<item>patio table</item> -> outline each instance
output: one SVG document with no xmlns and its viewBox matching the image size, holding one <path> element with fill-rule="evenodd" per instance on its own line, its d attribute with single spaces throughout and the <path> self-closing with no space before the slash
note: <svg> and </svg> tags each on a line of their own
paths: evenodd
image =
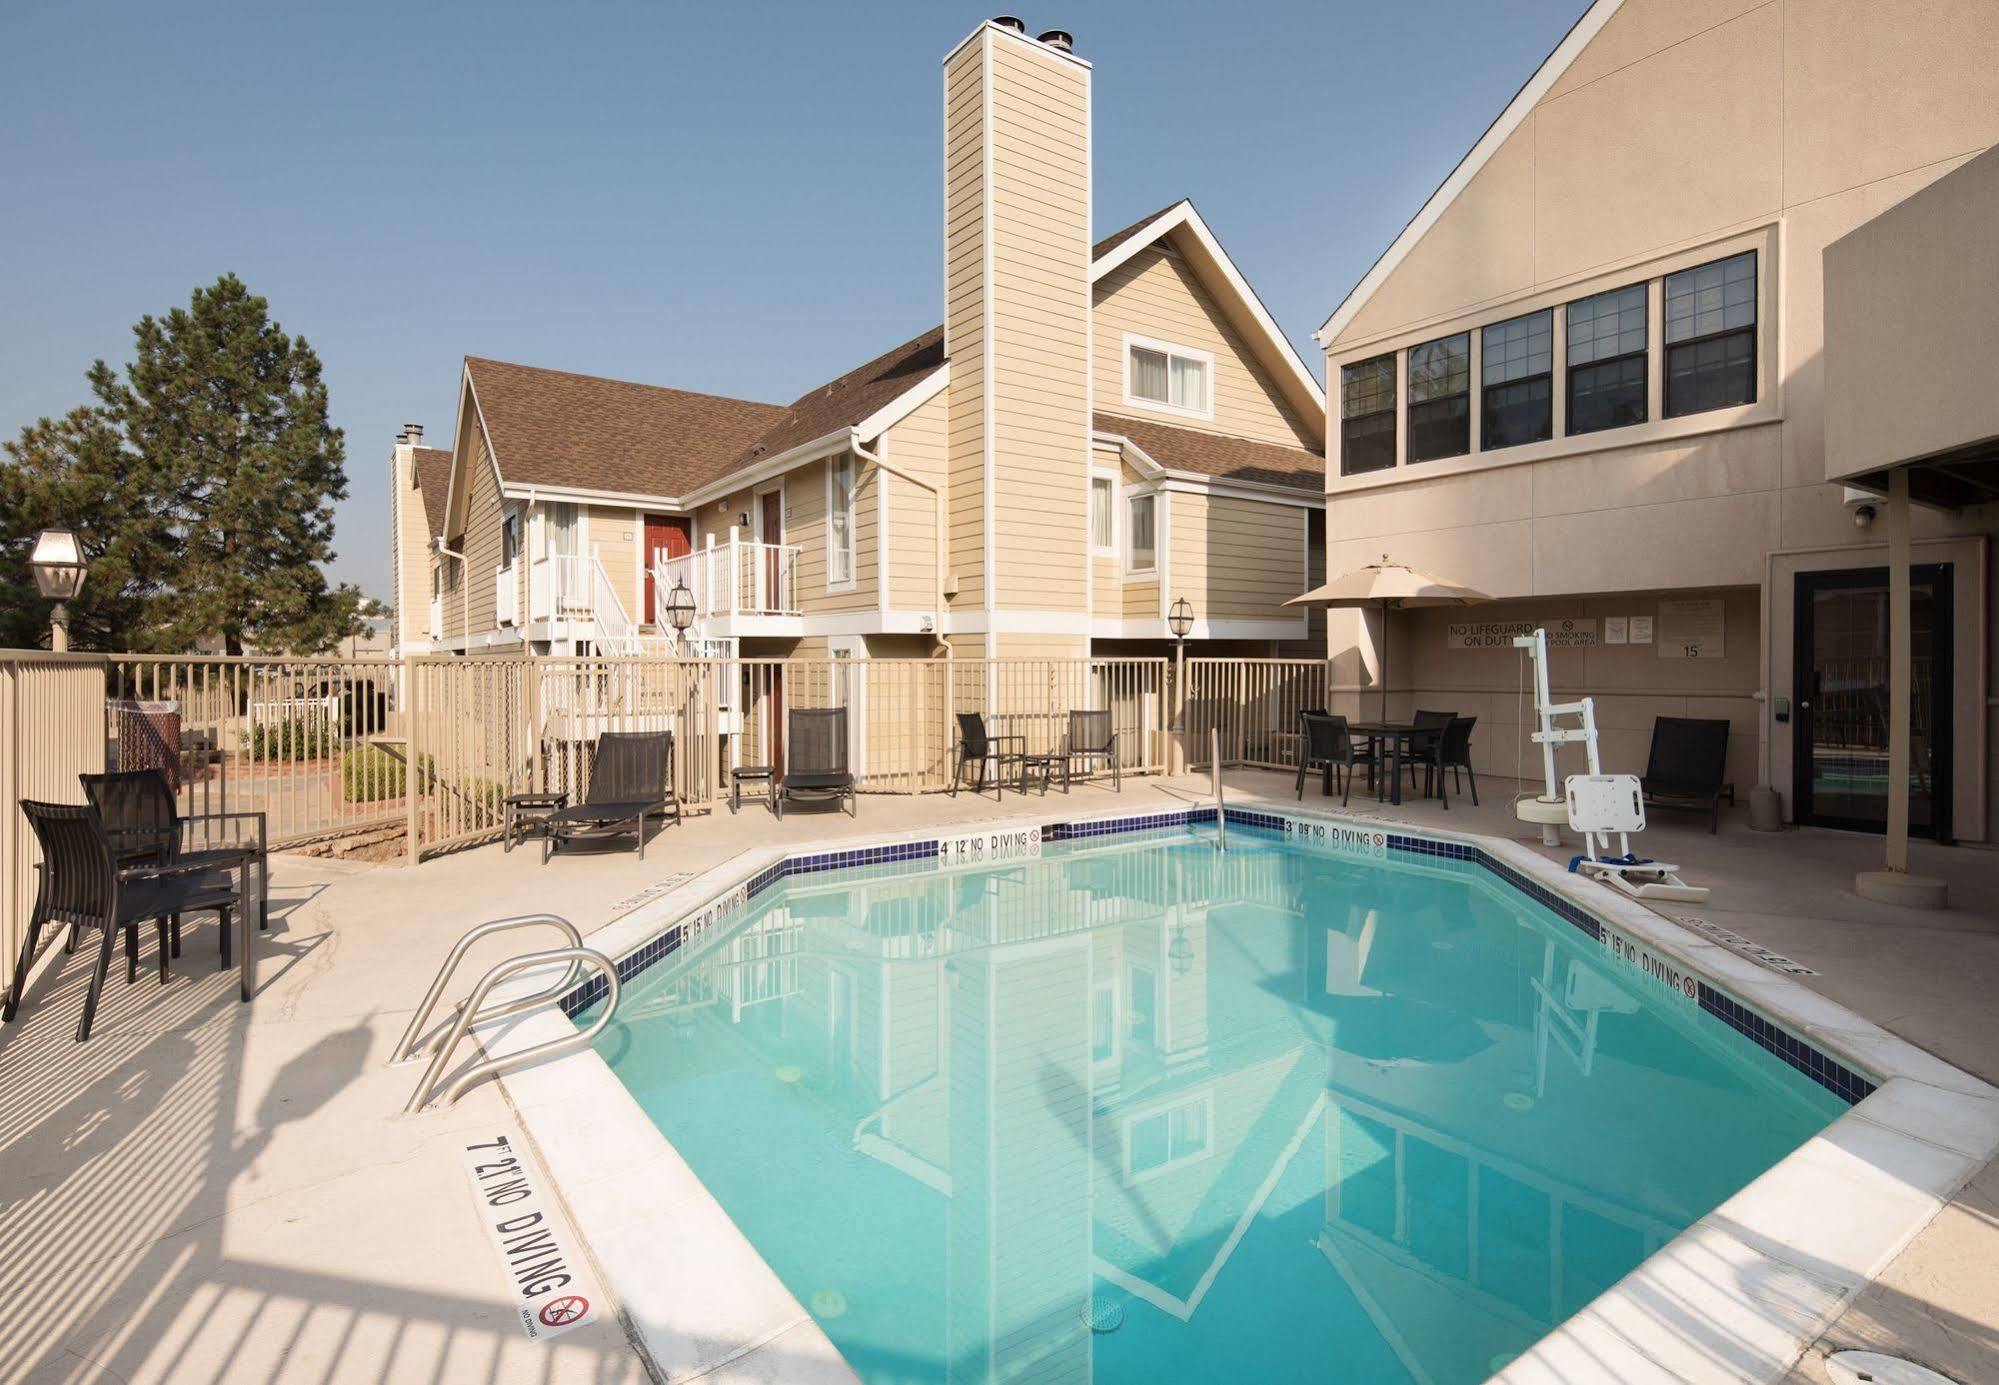
<svg viewBox="0 0 1999 1385">
<path fill-rule="evenodd" d="M 1419 727 L 1411 723 L 1380 720 L 1363 720 L 1348 722 L 1349 733 L 1368 736 L 1370 743 L 1370 760 L 1378 801 L 1382 799 L 1384 775 L 1373 772 L 1375 742 L 1386 742 L 1389 750 L 1389 766 L 1385 777 L 1389 786 L 1390 801 L 1399 807 L 1401 801 L 1401 771 L 1405 744 L 1412 747 L 1418 739 L 1436 734 L 1437 728 L 1427 726 Z"/>
</svg>

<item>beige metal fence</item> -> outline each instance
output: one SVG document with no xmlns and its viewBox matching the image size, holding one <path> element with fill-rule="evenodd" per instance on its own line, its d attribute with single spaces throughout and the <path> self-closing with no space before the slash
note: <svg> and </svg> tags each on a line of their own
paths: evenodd
<svg viewBox="0 0 1999 1385">
<path fill-rule="evenodd" d="M 26 819 L 14 806 L 22 797 L 69 804 L 84 801 L 77 775 L 102 771 L 106 749 L 101 727 L 106 675 L 102 662 L 91 657 L 27 651 L 0 651 L 0 791 L 6 795 L 0 816 L 0 987 L 10 984 L 36 887 L 40 854 Z"/>
<path fill-rule="evenodd" d="M 1301 749 L 1300 713 L 1328 707 L 1328 665 L 1322 660 L 1187 659 L 1186 711 L 1190 768 L 1209 765 L 1209 731 L 1218 732 L 1223 764 L 1278 769 L 1295 769 Z"/>
</svg>

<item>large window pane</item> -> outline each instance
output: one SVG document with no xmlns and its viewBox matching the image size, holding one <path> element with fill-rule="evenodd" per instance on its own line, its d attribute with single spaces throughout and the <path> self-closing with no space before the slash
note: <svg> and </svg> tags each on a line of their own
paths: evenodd
<svg viewBox="0 0 1999 1385">
<path fill-rule="evenodd" d="M 1171 359 L 1171 402 L 1174 406 L 1196 411 L 1205 411 L 1207 407 L 1207 366 L 1204 360 L 1175 355 Z"/>
<path fill-rule="evenodd" d="M 1396 403 L 1395 360 L 1393 355 L 1385 355 L 1342 367 L 1342 421 L 1341 472 L 1349 476 L 1394 466 L 1396 458 L 1395 414 Z"/>
<path fill-rule="evenodd" d="M 1093 477 L 1091 486 L 1090 541 L 1093 548 L 1107 551 L 1112 549 L 1114 544 L 1112 505 L 1114 483 L 1110 477 Z"/>
<path fill-rule="evenodd" d="M 1483 390 L 1480 448 L 1487 450 L 1546 440 L 1552 436 L 1552 310 L 1541 310 L 1483 328 L 1481 376 Z"/>
<path fill-rule="evenodd" d="M 1167 357 L 1165 353 L 1133 345 L 1130 357 L 1131 394 L 1136 398 L 1162 403 L 1169 402 Z"/>
<path fill-rule="evenodd" d="M 1409 429 L 1408 461 L 1416 462 L 1462 455 L 1470 450 L 1469 422 L 1470 334 L 1462 333 L 1411 348 L 1408 357 Z"/>
<path fill-rule="evenodd" d="M 1129 550 L 1128 567 L 1134 571 L 1150 571 L 1156 566 L 1155 512 L 1155 496 L 1134 497 L 1129 506 Z"/>
<path fill-rule="evenodd" d="M 1664 413 L 1668 418 L 1747 403 L 1755 400 L 1756 254 L 1752 251 L 1668 275 L 1664 282 L 1666 356 Z"/>
<path fill-rule="evenodd" d="M 1568 433 L 1578 434 L 1641 423 L 1648 417 L 1646 346 L 1647 342 L 1647 286 L 1640 283 L 1574 302 L 1567 306 Z"/>
</svg>

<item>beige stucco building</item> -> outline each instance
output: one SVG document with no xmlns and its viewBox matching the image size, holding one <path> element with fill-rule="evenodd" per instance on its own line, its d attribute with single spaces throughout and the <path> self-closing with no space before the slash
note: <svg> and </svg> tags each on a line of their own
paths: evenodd
<svg viewBox="0 0 1999 1385">
<path fill-rule="evenodd" d="M 1947 447 L 1972 448 L 1995 433 L 1989 311 L 1956 318 L 1954 354 L 1910 305 L 1963 297 L 1995 273 L 1991 209 L 1976 217 L 1999 137 L 1999 8 L 1984 0 L 1848 5 L 1798 0 L 1597 0 L 1328 320 L 1328 568 L 1337 573 L 1386 553 L 1501 598 L 1489 607 L 1399 614 L 1386 676 L 1391 708 L 1444 707 L 1480 717 L 1474 748 L 1485 767 L 1510 773 L 1522 751 L 1518 658 L 1493 624 L 1577 621 L 1553 657 L 1557 689 L 1596 696 L 1609 768 L 1641 770 L 1654 715 L 1725 717 L 1732 723 L 1730 774 L 1739 791 L 1770 784 L 1792 820 L 1878 827 L 1886 794 L 1887 552 L 1877 495 L 1841 483 Z M 1915 512 L 1913 827 L 1954 839 L 1991 840 L 1998 829 L 1993 752 L 1993 493 L 1958 479 Z M 1917 219 L 1932 229 L 1928 261 L 1840 276 L 1841 242 L 1877 220 Z M 1379 630 L 1342 614 L 1332 628 L 1340 681 L 1377 688 Z M 1833 324 L 1879 353 L 1841 377 L 1828 362 Z M 1961 170 L 1966 186 L 1922 213 L 1923 192 Z"/>
</svg>

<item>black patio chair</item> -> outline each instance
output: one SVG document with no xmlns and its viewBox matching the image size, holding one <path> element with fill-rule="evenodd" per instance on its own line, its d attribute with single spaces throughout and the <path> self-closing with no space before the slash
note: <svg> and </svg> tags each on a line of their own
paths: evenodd
<svg viewBox="0 0 1999 1385">
<path fill-rule="evenodd" d="M 1718 832 L 1720 802 L 1724 796 L 1731 807 L 1736 803 L 1734 785 L 1726 779 L 1726 761 L 1730 724 L 1726 719 L 1663 717 L 1655 718 L 1647 765 L 1640 779 L 1646 806 L 1709 813 L 1711 834 Z"/>
<path fill-rule="evenodd" d="M 850 816 L 857 816 L 856 780 L 850 768 L 847 708 L 791 709 L 788 714 L 788 731 L 785 746 L 786 763 L 777 783 L 776 812 L 781 819 L 785 803 L 791 800 L 845 802 Z"/>
<path fill-rule="evenodd" d="M 564 842 L 610 839 L 636 830 L 640 860 L 645 857 L 647 818 L 681 820 L 681 805 L 671 779 L 673 733 L 661 732 L 601 732 L 593 750 L 589 787 L 581 802 L 553 809 L 541 821 L 544 865 Z"/>
<path fill-rule="evenodd" d="M 1025 736 L 1009 734 L 993 735 L 988 733 L 982 714 L 974 712 L 957 713 L 959 732 L 956 764 L 949 791 L 954 797 L 962 782 L 968 765 L 977 765 L 978 779 L 973 792 L 981 794 L 986 785 L 988 767 L 992 768 L 996 799 L 1003 798 L 1003 783 L 1009 764 L 1019 768 L 1024 762 Z"/>
<path fill-rule="evenodd" d="M 1405 765 L 1413 784 L 1418 770 L 1426 768 L 1433 758 L 1439 734 L 1457 715 L 1455 711 L 1417 709 L 1410 723 L 1418 734 L 1411 737 L 1409 751 L 1405 758 Z"/>
<path fill-rule="evenodd" d="M 1093 763 L 1107 763 L 1112 773 L 1114 790 L 1121 793 L 1121 770 L 1116 747 L 1117 736 L 1111 710 L 1075 711 L 1069 713 L 1069 727 L 1062 751 L 1063 785 L 1066 794 L 1077 766 L 1081 764 L 1086 772 Z"/>
<path fill-rule="evenodd" d="M 1329 796 L 1336 784 L 1341 790 L 1343 806 L 1349 804 L 1354 770 L 1363 766 L 1374 772 L 1372 744 L 1358 739 L 1349 732 L 1347 718 L 1340 715 L 1321 715 L 1308 712 L 1301 714 L 1302 743 L 1296 788 L 1298 800 L 1302 800 L 1305 781 L 1312 768 L 1319 768 L 1330 776 L 1325 791 Z"/>
<path fill-rule="evenodd" d="M 198 866 L 217 869 L 255 871 L 258 930 L 268 929 L 269 870 L 265 812 L 259 811 L 181 815 L 174 793 L 164 773 L 156 768 L 79 775 L 87 800 L 96 807 L 120 868 L 141 864 Z M 177 921 L 173 927 L 173 955 L 180 955 Z"/>
<path fill-rule="evenodd" d="M 124 933 L 128 984 L 137 979 L 138 922 L 152 919 L 157 936 L 161 984 L 169 978 L 169 919 L 213 907 L 219 915 L 221 968 L 227 969 L 230 959 L 230 913 L 242 901 L 242 888 L 226 871 L 187 863 L 141 864 L 119 869 L 113 844 L 94 806 L 55 804 L 23 799 L 18 804 L 36 836 L 42 855 L 37 893 L 0 1021 L 15 1020 L 44 927 L 101 930 L 101 943 L 75 1038 L 79 1043 L 89 1038 L 118 933 Z M 74 932 L 64 951 L 73 950 Z"/>
<path fill-rule="evenodd" d="M 1470 762 L 1470 739 L 1477 717 L 1452 717 L 1427 743 L 1417 748 L 1425 774 L 1425 795 L 1435 793 L 1444 809 L 1448 810 L 1448 793 L 1444 786 L 1445 771 L 1450 770 L 1454 783 L 1461 783 L 1457 778 L 1459 769 L 1470 778 L 1471 798 L 1474 806 L 1478 806 L 1475 775 Z"/>
</svg>

